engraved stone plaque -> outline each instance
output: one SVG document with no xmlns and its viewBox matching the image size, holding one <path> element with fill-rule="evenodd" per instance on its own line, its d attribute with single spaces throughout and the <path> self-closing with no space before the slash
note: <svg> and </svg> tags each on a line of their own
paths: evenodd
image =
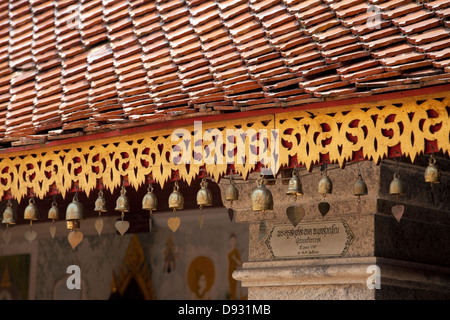
<svg viewBox="0 0 450 320">
<path fill-rule="evenodd" d="M 345 220 L 339 221 L 311 222 L 299 223 L 295 228 L 290 224 L 276 225 L 270 230 L 265 243 L 273 258 L 300 258 L 323 257 L 331 257 L 344 256 L 354 239 L 354 235 Z"/>
</svg>

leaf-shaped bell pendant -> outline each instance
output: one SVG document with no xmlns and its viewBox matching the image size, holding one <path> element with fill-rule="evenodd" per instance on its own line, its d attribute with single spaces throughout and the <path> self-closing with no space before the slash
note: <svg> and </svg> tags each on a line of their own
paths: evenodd
<svg viewBox="0 0 450 320">
<path fill-rule="evenodd" d="M 200 184 L 201 188 L 197 193 L 197 198 L 196 196 L 197 201 L 197 205 L 201 208 L 212 205 L 212 194 L 211 190 L 207 187 L 208 183 L 207 183 L 206 179 L 202 179 L 202 180 Z"/>
<path fill-rule="evenodd" d="M 16 223 L 16 221 L 14 211 L 12 207 L 12 203 L 11 200 L 8 200 L 7 205 L 3 213 L 2 222 L 2 224 L 11 225 L 17 224 Z"/>
<path fill-rule="evenodd" d="M 429 164 L 425 170 L 424 176 L 425 178 L 425 182 L 433 184 L 436 183 L 440 183 L 440 179 L 441 175 L 439 168 L 436 165 L 436 160 L 432 154 L 429 161 Z"/>
<path fill-rule="evenodd" d="M 273 205 L 274 205 L 272 193 L 265 186 L 265 179 L 261 176 L 257 181 L 257 187 L 252 191 L 251 198 L 251 205 L 252 211 L 264 212 L 268 210 L 273 210 Z"/>
<path fill-rule="evenodd" d="M 172 193 L 170 195 L 168 201 L 169 208 L 174 210 L 179 210 L 183 209 L 184 205 L 184 200 L 183 195 L 177 190 L 179 190 L 179 186 L 177 182 L 175 182 L 174 188 Z"/>
</svg>

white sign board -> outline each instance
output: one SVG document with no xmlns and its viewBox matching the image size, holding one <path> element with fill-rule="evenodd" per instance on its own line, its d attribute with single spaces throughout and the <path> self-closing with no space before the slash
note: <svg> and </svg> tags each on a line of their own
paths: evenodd
<svg viewBox="0 0 450 320">
<path fill-rule="evenodd" d="M 291 224 L 277 225 L 273 226 L 269 232 L 265 243 L 273 258 L 299 258 L 326 257 L 343 256 L 347 251 L 354 238 L 354 236 L 348 225 L 343 219 L 339 221 L 313 222 L 299 223 L 295 228 Z"/>
</svg>

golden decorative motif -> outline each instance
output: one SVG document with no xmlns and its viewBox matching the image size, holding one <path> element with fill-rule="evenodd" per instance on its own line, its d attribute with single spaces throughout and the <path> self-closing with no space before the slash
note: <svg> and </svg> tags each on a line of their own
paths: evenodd
<svg viewBox="0 0 450 320">
<path fill-rule="evenodd" d="M 278 132 L 277 140 L 271 140 L 270 132 L 266 135 L 269 151 L 276 146 L 273 141 L 279 141 L 278 158 L 274 166 L 275 170 L 290 164 L 294 158 L 297 165 L 311 166 L 326 160 L 330 163 L 342 164 L 357 157 L 378 162 L 389 155 L 393 148 L 413 161 L 416 156 L 425 152 L 427 142 L 433 143 L 439 151 L 446 153 L 450 152 L 449 133 L 449 107 L 450 92 L 385 101 L 371 102 L 337 107 L 300 110 L 242 118 L 240 124 L 234 119 L 203 123 L 200 131 L 193 125 L 180 129 L 168 128 L 147 132 L 140 132 L 118 137 L 111 137 L 50 147 L 44 146 L 38 149 L 4 153 L 0 161 L 0 196 L 4 197 L 7 192 L 19 201 L 28 196 L 30 189 L 36 198 L 44 198 L 52 188 L 60 191 L 63 197 L 73 188 L 74 184 L 87 195 L 97 187 L 99 181 L 112 192 L 121 185 L 125 177 L 131 187 L 136 189 L 145 183 L 148 175 L 162 187 L 177 172 L 178 176 L 189 184 L 198 176 L 201 170 L 205 170 L 210 177 L 217 179 L 226 174 L 229 167 L 225 158 L 219 163 L 212 163 L 205 158 L 198 158 L 199 152 L 220 160 L 221 154 L 214 151 L 224 147 L 228 161 L 234 164 L 233 172 L 246 178 L 258 166 L 252 159 L 256 158 L 254 141 L 250 138 L 252 131 L 261 133 L 258 139 L 264 139 L 264 132 L 274 129 Z M 231 129 L 238 139 L 243 133 L 248 133 L 244 142 L 246 159 L 242 161 L 240 153 L 230 156 L 233 146 L 226 131 Z M 190 147 L 183 156 L 190 161 L 189 165 L 182 161 L 178 163 L 172 158 L 178 145 Z M 178 131 L 190 134 L 186 136 L 174 134 Z"/>
</svg>

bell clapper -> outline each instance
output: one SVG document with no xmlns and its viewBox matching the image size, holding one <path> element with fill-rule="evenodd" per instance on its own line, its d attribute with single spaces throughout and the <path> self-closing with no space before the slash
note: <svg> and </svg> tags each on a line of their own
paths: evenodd
<svg viewBox="0 0 450 320">
<path fill-rule="evenodd" d="M 7 225 L 6 223 L 6 227 L 4 232 L 3 233 L 3 238 L 6 245 L 8 245 L 10 241 L 11 237 L 11 231 L 9 229 L 9 222 Z"/>
<path fill-rule="evenodd" d="M 394 172 L 394 178 L 391 183 L 389 188 L 389 192 L 393 197 L 394 195 L 395 199 L 396 205 L 392 206 L 391 211 L 395 219 L 396 219 L 399 223 L 401 219 L 404 212 L 404 205 L 401 205 L 399 199 L 400 201 L 400 196 L 404 194 L 405 193 L 404 188 L 404 186 L 402 180 L 401 180 L 398 172 Z"/>
<path fill-rule="evenodd" d="M 360 217 L 362 212 L 361 197 L 359 194 L 357 197 L 357 207 L 356 209 L 358 217 Z"/>
<path fill-rule="evenodd" d="M 200 204 L 199 206 L 200 210 L 200 214 L 198 220 L 199 218 L 199 228 L 202 229 L 204 220 L 203 212 L 202 208 L 203 210 L 203 205 Z"/>
<path fill-rule="evenodd" d="M 204 221 L 203 211 L 202 209 L 206 206 L 211 206 L 212 204 L 212 193 L 208 187 L 208 183 L 206 179 L 207 178 L 202 178 L 202 180 L 200 184 L 201 188 L 197 193 L 197 205 L 198 205 L 200 209 L 199 222 L 200 229 L 202 229 Z"/>
<path fill-rule="evenodd" d="M 297 203 L 298 196 L 303 194 L 301 182 L 298 173 L 297 168 L 294 168 L 292 172 L 292 176 L 289 182 L 289 186 L 286 194 L 293 196 L 294 200 L 294 204 L 286 209 L 286 215 L 289 220 L 294 227 L 298 225 L 305 215 L 305 210 L 302 206 L 298 206 Z"/>
<path fill-rule="evenodd" d="M 230 177 L 230 185 L 227 187 L 225 195 L 226 195 L 226 200 L 230 202 L 230 206 L 228 209 L 228 217 L 232 223 L 233 219 L 235 213 L 233 207 L 233 201 L 238 200 L 239 196 L 239 192 L 236 186 L 232 174 Z"/>
<path fill-rule="evenodd" d="M 322 177 L 319 182 L 318 190 L 319 192 L 322 196 L 322 201 L 319 203 L 318 208 L 323 218 L 328 213 L 330 209 L 330 205 L 326 200 L 326 195 L 332 193 L 332 183 L 328 176 L 326 165 L 325 168 L 321 173 Z"/>
<path fill-rule="evenodd" d="M 55 220 L 58 219 L 59 219 L 59 210 L 57 206 L 56 197 L 57 196 L 53 195 L 53 200 L 51 206 L 51 207 L 48 212 L 48 219 L 51 219 L 52 221 L 51 225 L 49 228 L 49 232 L 51 236 L 52 239 L 54 239 L 56 233 L 56 229 Z"/>
<path fill-rule="evenodd" d="M 362 210 L 362 200 L 361 196 L 367 195 L 368 194 L 368 190 L 367 186 L 362 177 L 362 176 L 361 172 L 359 168 L 359 163 L 358 166 L 358 175 L 357 179 L 354 184 L 353 189 L 353 193 L 357 198 L 357 204 L 356 211 L 358 218 L 361 216 Z"/>
<path fill-rule="evenodd" d="M 149 212 L 149 232 L 151 231 L 152 227 L 152 209 L 150 209 Z"/>
<path fill-rule="evenodd" d="M 36 238 L 37 234 L 32 228 L 32 221 L 34 220 L 38 220 L 39 218 L 38 209 L 35 203 L 35 202 L 34 198 L 30 198 L 28 206 L 25 209 L 24 215 L 24 219 L 29 220 L 30 222 L 30 230 L 26 231 L 24 235 L 25 239 L 31 242 Z"/>
<path fill-rule="evenodd" d="M 150 182 L 147 188 L 147 193 L 144 197 L 142 201 L 142 208 L 149 211 L 149 221 L 148 219 L 149 225 L 149 232 L 151 232 L 152 228 L 152 218 L 153 210 L 157 210 L 158 202 L 156 195 L 153 192 L 153 187 L 151 182 Z"/>
<path fill-rule="evenodd" d="M 54 239 L 55 233 L 56 232 L 55 219 L 52 219 L 52 222 L 50 228 L 49 226 L 49 231 L 52 238 L 53 239 Z"/>
<path fill-rule="evenodd" d="M 5 244 L 9 244 L 9 237 L 10 235 L 9 224 L 6 224 L 6 228 L 4 232 L 4 233 L 3 237 L 4 235 Z"/>
<path fill-rule="evenodd" d="M 258 241 L 262 241 L 265 237 L 267 233 L 268 229 L 267 221 L 268 220 L 264 219 L 260 221 L 259 230 L 259 232 Z"/>
</svg>

